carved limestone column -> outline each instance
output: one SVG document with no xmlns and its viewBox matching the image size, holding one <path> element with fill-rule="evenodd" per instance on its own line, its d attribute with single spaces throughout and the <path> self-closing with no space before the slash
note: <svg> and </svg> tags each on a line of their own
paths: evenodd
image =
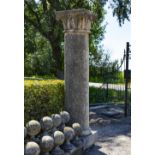
<svg viewBox="0 0 155 155">
<path fill-rule="evenodd" d="M 89 35 L 91 26 L 91 22 L 95 19 L 95 15 L 90 11 L 85 9 L 72 9 L 74 10 L 56 11 L 56 16 L 57 20 L 61 20 L 63 22 L 64 32 L 64 43 L 65 47 L 64 51 L 65 73 L 65 110 L 69 112 L 71 116 L 71 122 L 73 123 L 77 122 L 81 124 L 82 129 L 82 133 L 83 135 L 87 135 L 91 134 L 91 132 L 89 126 Z"/>
</svg>

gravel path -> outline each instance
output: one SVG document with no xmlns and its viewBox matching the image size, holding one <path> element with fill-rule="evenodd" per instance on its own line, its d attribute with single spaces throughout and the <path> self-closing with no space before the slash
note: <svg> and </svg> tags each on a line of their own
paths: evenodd
<svg viewBox="0 0 155 155">
<path fill-rule="evenodd" d="M 124 118 L 123 113 L 123 108 L 121 112 L 121 107 L 114 106 L 116 107 L 111 106 L 110 108 L 103 108 L 95 109 L 90 111 L 90 125 L 93 130 L 97 130 L 98 132 L 98 139 L 94 146 L 93 146 L 87 150 L 85 152 L 83 155 L 130 155 L 131 153 L 130 149 L 131 143 L 130 145 L 131 137 L 131 124 L 130 117 Z M 111 116 L 106 116 L 104 112 L 105 111 L 110 112 L 108 111 L 113 111 L 113 109 L 117 109 L 116 110 L 113 117 Z M 119 114 L 119 115 L 116 113 L 117 111 Z"/>
</svg>

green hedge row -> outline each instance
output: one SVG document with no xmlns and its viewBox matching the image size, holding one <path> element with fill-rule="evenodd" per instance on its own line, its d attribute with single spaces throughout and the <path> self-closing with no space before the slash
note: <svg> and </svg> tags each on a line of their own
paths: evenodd
<svg viewBox="0 0 155 155">
<path fill-rule="evenodd" d="M 25 80 L 24 83 L 24 111 L 25 123 L 31 119 L 35 119 L 39 120 L 44 116 L 50 115 L 53 113 L 57 113 L 64 109 L 64 82 L 61 80 Z"/>
<path fill-rule="evenodd" d="M 60 80 L 25 80 L 24 83 L 24 107 L 25 123 L 32 119 L 36 119 L 39 120 L 44 116 L 50 115 L 53 113 L 58 113 L 62 110 L 64 110 L 64 81 Z M 107 97 L 107 93 L 105 89 L 99 88 L 90 87 L 89 90 L 89 103 L 92 104 L 107 102 L 107 101 L 114 102 L 119 102 L 123 101 L 124 103 L 124 91 L 120 92 L 115 90 L 108 90 L 108 100 Z"/>
</svg>

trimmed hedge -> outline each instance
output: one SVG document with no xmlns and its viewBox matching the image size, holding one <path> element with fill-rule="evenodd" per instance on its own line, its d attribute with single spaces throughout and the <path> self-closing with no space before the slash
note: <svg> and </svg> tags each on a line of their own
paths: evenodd
<svg viewBox="0 0 155 155">
<path fill-rule="evenodd" d="M 61 111 L 64 107 L 64 81 L 60 80 L 25 80 L 24 83 L 24 111 L 25 123 L 30 120 L 33 119 L 39 120 L 40 118 L 44 116 L 51 115 L 52 113 L 56 113 Z"/>
</svg>

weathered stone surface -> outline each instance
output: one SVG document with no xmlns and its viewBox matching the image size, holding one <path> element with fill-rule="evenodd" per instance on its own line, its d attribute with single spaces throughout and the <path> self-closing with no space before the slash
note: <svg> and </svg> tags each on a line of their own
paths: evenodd
<svg viewBox="0 0 155 155">
<path fill-rule="evenodd" d="M 51 117 L 46 116 L 42 118 L 41 121 L 41 125 L 42 129 L 46 131 L 52 129 L 53 125 L 53 121 Z"/>
<path fill-rule="evenodd" d="M 72 141 L 72 145 L 73 144 L 77 147 L 82 147 L 83 145 L 83 144 L 80 138 L 78 137 L 81 136 L 82 132 L 82 131 L 81 127 L 79 123 L 73 123 L 72 126 L 73 130 L 74 128 L 75 135 Z"/>
<path fill-rule="evenodd" d="M 89 126 L 89 47 L 89 43 L 88 45 L 89 39 L 89 34 L 91 26 L 91 22 L 94 20 L 95 16 L 92 12 L 84 9 L 73 9 L 75 10 L 58 11 L 56 12 L 56 16 L 58 20 L 62 20 L 64 26 L 65 38 L 64 36 L 65 46 L 64 52 L 65 76 L 65 109 L 70 113 L 71 117 L 71 123 L 77 122 L 81 124 L 82 129 L 82 133 L 83 135 L 87 135 L 91 134 L 91 132 Z"/>
<path fill-rule="evenodd" d="M 28 135 L 33 136 L 37 135 L 41 130 L 41 126 L 39 122 L 35 120 L 30 120 L 32 121 L 29 121 L 26 125 Z"/>
<path fill-rule="evenodd" d="M 38 144 L 34 142 L 28 142 L 25 147 L 24 152 L 25 155 L 39 155 L 40 151 L 40 148 Z"/>
<path fill-rule="evenodd" d="M 54 141 L 55 145 L 62 145 L 65 139 L 65 138 L 64 134 L 60 131 L 55 131 L 54 134 Z"/>
<path fill-rule="evenodd" d="M 83 148 L 84 150 L 90 147 L 97 141 L 97 135 L 98 137 L 97 132 L 98 131 L 92 131 L 92 134 L 91 134 L 87 136 L 83 136 L 82 138 L 83 144 Z"/>
<path fill-rule="evenodd" d="M 58 114 L 54 114 L 51 116 L 53 120 L 53 125 L 56 129 L 62 122 L 62 119 L 60 115 Z"/>
<path fill-rule="evenodd" d="M 62 119 L 62 123 L 64 123 L 64 124 L 69 122 L 70 120 L 70 114 L 66 111 L 62 111 L 61 113 L 60 111 L 61 119 Z"/>
<path fill-rule="evenodd" d="M 88 83 L 89 77 L 88 63 L 89 59 L 88 46 L 88 35 L 86 34 L 66 34 L 65 37 L 65 70 L 66 68 L 65 75 L 65 90 L 66 94 L 65 99 L 65 108 L 70 112 L 71 118 L 71 122 L 76 122 L 80 123 L 84 132 L 84 133 L 88 131 L 88 135 L 90 133 L 89 130 L 89 87 Z"/>
<path fill-rule="evenodd" d="M 48 152 L 52 150 L 54 146 L 54 140 L 51 136 L 45 135 L 47 136 L 43 136 L 40 143 L 41 149 L 43 152 Z"/>
<path fill-rule="evenodd" d="M 62 146 L 63 150 L 66 152 L 72 152 L 76 149 L 74 145 L 70 142 L 73 138 L 75 134 L 73 129 L 70 127 L 65 127 L 63 133 L 64 131 L 65 138 L 65 142 Z"/>
<path fill-rule="evenodd" d="M 74 130 L 76 136 L 80 136 L 82 132 L 81 125 L 78 123 L 74 123 L 73 122 L 72 127 Z"/>
<path fill-rule="evenodd" d="M 70 127 L 65 127 L 63 133 L 64 131 L 65 139 L 71 141 L 69 140 L 73 140 L 72 139 L 75 134 L 74 130 Z"/>
<path fill-rule="evenodd" d="M 64 155 L 64 152 L 59 146 L 63 144 L 65 140 L 65 138 L 64 134 L 60 131 L 55 131 L 53 137 L 54 135 L 54 139 L 55 147 L 52 151 L 52 155 Z"/>
<path fill-rule="evenodd" d="M 84 9 L 71 9 L 73 10 L 57 11 L 56 13 L 57 17 L 56 15 L 57 20 L 62 20 L 65 32 L 82 32 L 86 33 L 85 32 L 89 33 L 90 31 L 91 25 L 91 21 L 93 21 L 96 17 L 91 11 Z"/>
</svg>

